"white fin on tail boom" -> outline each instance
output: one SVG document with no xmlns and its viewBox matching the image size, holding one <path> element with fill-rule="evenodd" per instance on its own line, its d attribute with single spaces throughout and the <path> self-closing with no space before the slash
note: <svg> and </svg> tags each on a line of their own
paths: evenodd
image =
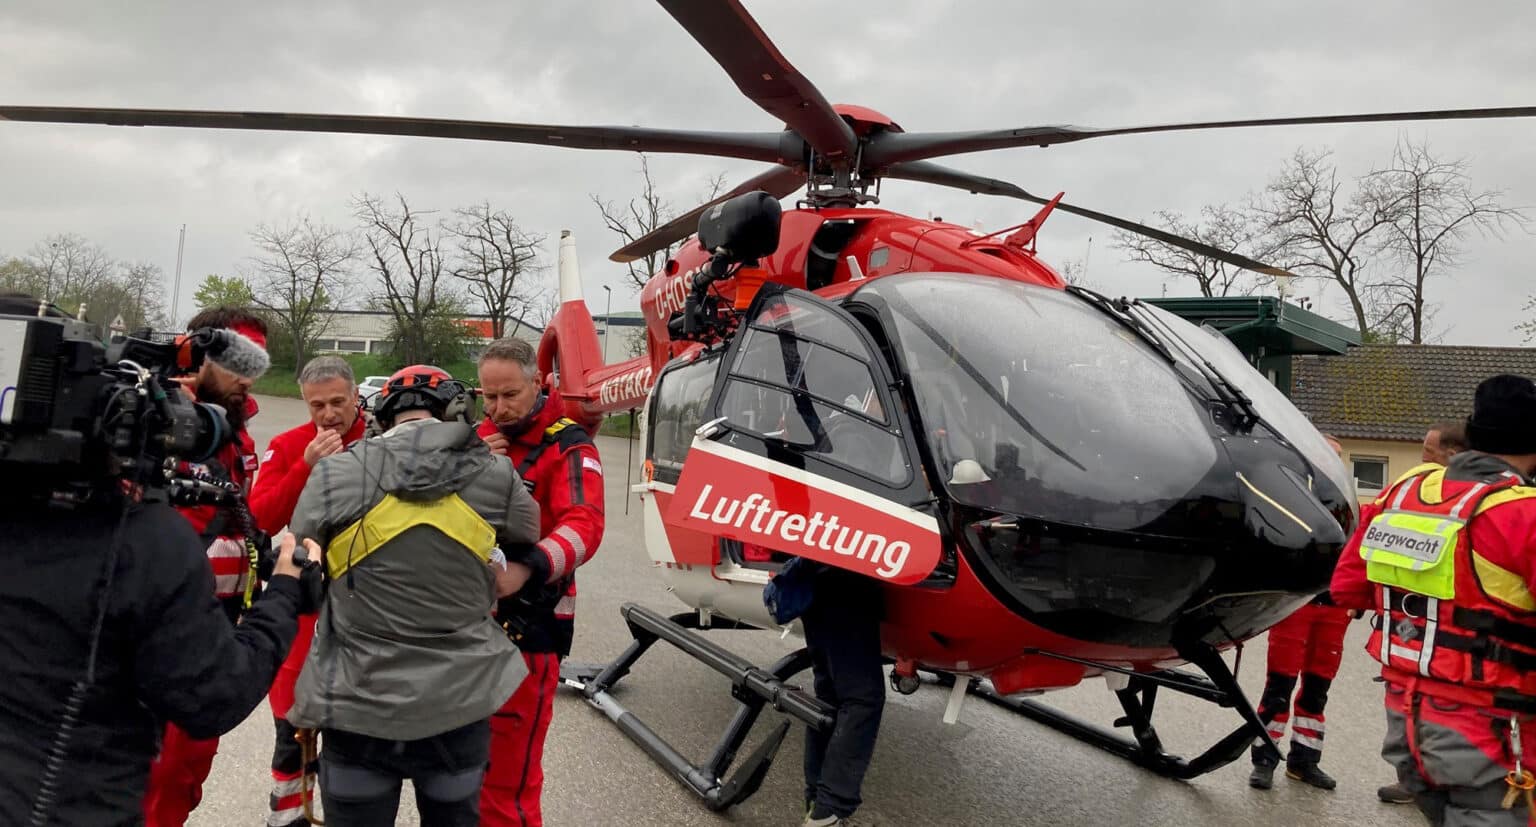
<svg viewBox="0 0 1536 827">
<path fill-rule="evenodd" d="M 562 230 L 558 250 L 559 297 L 562 304 L 584 300 L 573 234 L 570 230 Z"/>
</svg>

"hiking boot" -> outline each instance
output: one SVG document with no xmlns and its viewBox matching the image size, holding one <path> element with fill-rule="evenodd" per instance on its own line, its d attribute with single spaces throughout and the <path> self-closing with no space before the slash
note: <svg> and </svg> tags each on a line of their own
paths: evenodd
<svg viewBox="0 0 1536 827">
<path fill-rule="evenodd" d="M 1273 775 L 1277 766 L 1270 764 L 1255 764 L 1249 778 L 1249 784 L 1251 788 L 1266 790 L 1271 789 L 1273 785 Z"/>
<path fill-rule="evenodd" d="M 1286 776 L 1292 779 L 1300 781 L 1320 789 L 1331 791 L 1336 788 L 1337 782 L 1315 763 L 1287 764 Z"/>
<path fill-rule="evenodd" d="M 800 827 L 842 827 L 849 824 L 848 819 L 834 815 L 830 815 L 820 818 L 815 818 L 808 814 Z"/>
<path fill-rule="evenodd" d="M 1385 803 L 1396 804 L 1410 804 L 1414 802 L 1415 798 L 1413 794 L 1405 789 L 1399 784 L 1394 784 L 1380 787 L 1377 792 L 1379 800 Z"/>
</svg>

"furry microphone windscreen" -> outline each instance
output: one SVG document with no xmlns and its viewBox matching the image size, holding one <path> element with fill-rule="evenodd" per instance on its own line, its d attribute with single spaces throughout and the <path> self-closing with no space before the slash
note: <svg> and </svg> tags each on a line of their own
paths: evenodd
<svg viewBox="0 0 1536 827">
<path fill-rule="evenodd" d="M 256 342 L 247 336 L 232 330 L 224 330 L 231 338 L 228 344 L 220 350 L 210 350 L 207 357 L 213 363 L 242 377 L 254 380 L 258 379 L 270 368 L 270 358 L 266 351 Z"/>
</svg>

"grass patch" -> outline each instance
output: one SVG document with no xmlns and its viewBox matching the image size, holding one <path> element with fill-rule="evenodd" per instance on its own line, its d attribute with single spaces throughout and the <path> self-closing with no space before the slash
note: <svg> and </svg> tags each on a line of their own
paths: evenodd
<svg viewBox="0 0 1536 827">
<path fill-rule="evenodd" d="M 274 363 L 265 375 L 253 384 L 252 392 L 256 394 L 295 398 L 301 397 L 296 377 L 297 370 L 293 364 Z M 342 356 L 351 366 L 356 378 L 360 383 L 367 375 L 389 375 L 405 365 L 384 355 L 351 354 Z M 454 377 L 466 381 L 472 385 L 477 384 L 476 367 L 472 361 L 462 360 L 439 365 Z"/>
<path fill-rule="evenodd" d="M 613 436 L 622 438 L 635 439 L 639 437 L 638 426 L 638 415 L 633 415 L 628 412 L 610 415 L 604 418 L 599 430 L 599 434 L 607 436 Z"/>
</svg>

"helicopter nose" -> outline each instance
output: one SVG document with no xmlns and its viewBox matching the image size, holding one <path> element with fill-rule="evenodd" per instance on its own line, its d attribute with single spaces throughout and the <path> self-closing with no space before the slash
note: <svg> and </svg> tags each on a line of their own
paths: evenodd
<svg viewBox="0 0 1536 827">
<path fill-rule="evenodd" d="M 1343 492 L 1334 491 L 1332 484 L 1313 476 L 1304 464 L 1281 459 L 1270 440 L 1235 438 L 1226 446 L 1232 461 L 1244 533 L 1264 552 L 1264 560 L 1257 573 L 1270 588 L 1299 592 L 1316 592 L 1326 588 L 1339 554 L 1348 540 L 1349 509 L 1342 501 Z"/>
</svg>

